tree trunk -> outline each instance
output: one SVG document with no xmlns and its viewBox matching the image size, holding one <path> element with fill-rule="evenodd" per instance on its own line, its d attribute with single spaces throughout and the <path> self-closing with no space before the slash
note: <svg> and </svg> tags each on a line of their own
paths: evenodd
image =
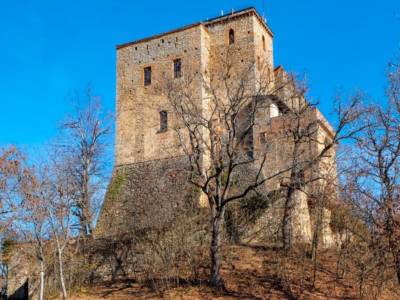
<svg viewBox="0 0 400 300">
<path fill-rule="evenodd" d="M 67 293 L 65 285 L 64 275 L 63 268 L 62 254 L 62 250 L 60 249 L 58 249 L 58 253 L 59 271 L 60 281 L 62 289 L 63 296 L 63 300 L 66 300 L 67 298 Z"/>
<path fill-rule="evenodd" d="M 222 279 L 220 275 L 221 259 L 221 226 L 223 221 L 225 208 L 223 208 L 219 211 L 212 207 L 212 237 L 210 250 L 211 256 L 211 273 L 210 284 L 214 287 L 220 289 L 224 289 L 224 284 Z"/>
<path fill-rule="evenodd" d="M 9 277 L 8 273 L 9 275 L 9 270 L 8 263 L 7 263 L 3 266 L 4 268 L 4 273 L 2 274 L 4 282 L 4 286 L 2 288 L 1 292 L 7 294 L 8 288 Z M 4 295 L 0 293 L 0 297 L 2 295 Z"/>
<path fill-rule="evenodd" d="M 287 193 L 287 195 L 285 201 L 284 211 L 282 225 L 282 246 L 283 248 L 286 252 L 290 250 L 291 246 L 291 242 L 292 220 L 291 222 L 292 215 L 293 197 L 294 193 L 294 189 L 293 187 L 289 187 Z"/>
<path fill-rule="evenodd" d="M 314 231 L 312 243 L 312 250 L 311 257 L 313 261 L 316 260 L 319 243 L 319 239 L 321 231 L 321 225 L 317 219 L 316 226 L 314 227 Z"/>
<path fill-rule="evenodd" d="M 86 233 L 88 237 L 92 237 L 92 224 L 90 208 L 90 207 L 85 206 L 85 214 L 86 228 Z M 90 205 L 90 201 L 86 201 L 89 202 L 85 205 Z"/>
<path fill-rule="evenodd" d="M 44 300 L 44 278 L 45 274 L 44 267 L 44 263 L 42 259 L 40 261 L 40 285 L 39 300 Z"/>
<path fill-rule="evenodd" d="M 82 193 L 83 194 L 81 202 L 82 207 L 82 213 L 81 211 L 82 217 L 82 230 L 84 234 L 84 237 L 90 237 L 92 234 L 92 224 L 91 211 L 90 213 L 91 207 L 91 202 L 89 190 L 90 188 L 90 174 L 89 176 L 90 163 L 85 159 L 83 174 L 83 178 Z"/>
<path fill-rule="evenodd" d="M 319 242 L 320 235 L 322 228 L 322 209 L 320 205 L 317 209 L 317 213 L 316 222 L 314 229 L 312 244 L 312 249 L 311 256 L 313 263 L 313 286 L 315 286 L 317 269 L 317 257 Z"/>
<path fill-rule="evenodd" d="M 389 200 L 386 202 L 387 210 L 388 220 L 386 220 L 386 234 L 388 239 L 389 245 L 393 258 L 396 275 L 398 283 L 400 284 L 400 250 L 398 250 L 398 240 L 394 234 L 395 229 L 394 225 L 396 222 L 394 218 L 394 213 L 392 209 L 392 207 L 394 207 L 393 201 Z"/>
<path fill-rule="evenodd" d="M 397 252 L 397 253 L 395 257 L 395 264 L 397 279 L 398 284 L 400 285 L 400 250 L 398 251 Z"/>
</svg>

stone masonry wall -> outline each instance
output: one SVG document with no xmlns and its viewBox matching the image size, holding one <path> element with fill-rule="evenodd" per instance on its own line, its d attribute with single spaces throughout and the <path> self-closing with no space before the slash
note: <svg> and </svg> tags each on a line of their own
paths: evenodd
<svg viewBox="0 0 400 300">
<path fill-rule="evenodd" d="M 142 231 L 148 228 L 161 228 L 174 218 L 178 206 L 186 205 L 195 200 L 198 196 L 187 182 L 187 163 L 185 157 L 177 157 L 173 159 L 158 160 L 120 167 L 115 169 L 106 195 L 95 233 L 95 237 L 105 237 L 127 233 L 131 234 L 137 231 Z"/>
<path fill-rule="evenodd" d="M 117 166 L 165 158 L 179 155 L 175 146 L 177 141 L 173 131 L 159 132 L 159 111 L 168 110 L 168 104 L 165 98 L 156 89 L 157 85 L 165 79 L 173 80 L 173 61 L 178 58 L 182 59 L 183 74 L 200 69 L 201 55 L 201 27 L 198 26 L 160 38 L 122 48 L 117 51 L 117 105 L 116 156 L 115 160 Z M 152 85 L 144 86 L 144 67 L 152 67 Z"/>
</svg>

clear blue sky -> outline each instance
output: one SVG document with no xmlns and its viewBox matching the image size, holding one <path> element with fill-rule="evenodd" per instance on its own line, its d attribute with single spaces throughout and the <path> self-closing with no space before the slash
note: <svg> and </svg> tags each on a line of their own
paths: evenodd
<svg viewBox="0 0 400 300">
<path fill-rule="evenodd" d="M 57 123 L 69 109 L 66 95 L 75 89 L 84 88 L 89 82 L 98 95 L 102 96 L 107 108 L 114 111 L 115 91 L 115 45 L 144 37 L 219 15 L 222 10 L 240 9 L 249 6 L 255 6 L 261 14 L 265 14 L 269 24 L 275 34 L 275 65 L 281 64 L 288 70 L 307 75 L 313 97 L 321 100 L 321 110 L 327 113 L 336 90 L 350 91 L 360 87 L 373 96 L 381 96 L 384 86 L 384 77 L 388 60 L 399 54 L 400 38 L 400 0 L 334 0 L 285 1 L 279 0 L 257 1 L 246 0 L 158 1 L 98 0 L 74 0 L 66 1 L 56 0 L 0 0 L 0 147 L 12 143 L 26 147 L 41 145 L 53 137 L 56 132 Z"/>
</svg>

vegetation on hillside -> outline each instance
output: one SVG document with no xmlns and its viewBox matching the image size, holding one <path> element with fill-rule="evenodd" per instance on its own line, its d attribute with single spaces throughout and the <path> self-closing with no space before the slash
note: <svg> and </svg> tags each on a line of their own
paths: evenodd
<svg viewBox="0 0 400 300">
<path fill-rule="evenodd" d="M 194 186 L 193 195 L 203 193 L 208 201 L 208 208 L 202 208 L 190 201 L 184 206 L 177 206 L 174 218 L 165 220 L 165 226 L 107 238 L 93 239 L 93 231 L 99 196 L 104 190 L 104 172 L 106 141 L 110 128 L 97 99 L 89 93 L 87 106 L 78 108 L 65 122 L 59 139 L 49 149 L 45 159 L 39 162 L 31 160 L 19 149 L 11 147 L 0 150 L 0 198 L 1 276 L 6 289 L 16 261 L 22 257 L 31 261 L 32 285 L 41 299 L 61 296 L 64 300 L 75 294 L 92 299 L 106 296 L 126 299 L 158 297 L 205 298 L 310 299 L 321 297 L 348 299 L 399 299 L 400 270 L 400 65 L 391 63 L 388 75 L 387 98 L 370 104 L 360 92 L 346 100 L 337 102 L 335 136 L 320 147 L 320 152 L 304 160 L 301 154 L 304 145 L 314 138 L 315 123 L 306 123 L 303 116 L 316 106 L 304 101 L 306 90 L 289 77 L 288 86 L 297 108 L 288 113 L 289 126 L 283 128 L 293 146 L 288 167 L 266 178 L 261 176 L 261 170 L 268 162 L 263 154 L 253 175 L 241 181 L 235 170 L 254 163 L 254 159 L 245 142 L 255 123 L 256 114 L 265 100 L 262 96 L 270 84 L 261 85 L 259 95 L 250 94 L 246 89 L 246 73 L 220 74 L 221 85 L 227 88 L 228 102 L 221 100 L 209 85 L 211 116 L 201 115 L 192 97 L 182 97 L 183 93 L 190 90 L 190 84 L 182 80 L 180 86 L 167 86 L 167 94 L 181 126 L 175 128 L 185 142 L 189 140 L 191 147 L 183 151 L 190 163 L 189 182 Z M 341 140 L 338 150 L 338 177 L 324 179 L 325 184 L 312 196 L 314 213 L 312 244 L 295 243 L 291 238 L 290 228 L 296 191 L 302 191 L 305 185 L 322 179 L 304 175 L 324 161 L 330 150 Z M 238 237 L 247 223 L 256 221 L 277 195 L 282 196 L 285 211 L 279 227 L 278 243 L 267 241 L 258 245 L 243 245 Z M 321 248 L 322 217 L 326 207 L 333 212 L 331 226 L 338 236 L 337 248 L 328 250 Z M 259 187 L 282 174 L 287 174 L 279 191 L 269 191 L 260 197 Z M 115 199 L 125 178 L 118 174 L 108 191 Z M 237 128 L 244 108 L 247 114 L 244 127 Z M 210 155 L 207 168 L 202 164 L 205 155 Z M 332 202 L 333 189 L 338 191 L 339 198 Z M 229 62 L 220 62 L 230 69 Z"/>
</svg>

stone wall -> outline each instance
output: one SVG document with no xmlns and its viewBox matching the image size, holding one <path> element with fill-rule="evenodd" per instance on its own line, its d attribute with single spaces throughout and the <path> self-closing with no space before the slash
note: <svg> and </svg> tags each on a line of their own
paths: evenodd
<svg viewBox="0 0 400 300">
<path fill-rule="evenodd" d="M 39 288 L 39 266 L 36 259 L 34 249 L 34 245 L 28 243 L 24 244 L 16 244 L 12 251 L 11 259 L 10 259 L 8 267 L 9 268 L 8 279 L 7 296 L 18 296 L 24 294 L 25 284 L 28 283 L 27 285 L 30 299 L 34 299 L 38 296 Z"/>
<path fill-rule="evenodd" d="M 199 25 L 186 30 L 118 49 L 117 54 L 117 106 L 116 155 L 115 162 L 117 166 L 165 158 L 178 155 L 176 147 L 177 141 L 173 131 L 160 132 L 159 117 L 159 112 L 163 110 L 169 111 L 168 103 L 156 88 L 164 80 L 173 80 L 173 61 L 179 57 L 182 61 L 183 75 L 199 70 L 202 59 L 201 34 L 202 30 Z M 152 84 L 145 87 L 143 75 L 145 67 L 152 67 Z M 199 83 L 198 92 L 202 88 Z"/>
<path fill-rule="evenodd" d="M 123 166 L 115 169 L 105 198 L 103 206 L 95 232 L 96 237 L 119 235 L 126 233 L 130 234 L 136 231 L 141 231 L 151 228 L 161 228 L 170 221 L 174 219 L 180 207 L 191 204 L 194 201 L 198 201 L 199 194 L 194 191 L 187 181 L 187 165 L 186 158 L 182 156 L 174 158 L 158 160 Z"/>
</svg>

